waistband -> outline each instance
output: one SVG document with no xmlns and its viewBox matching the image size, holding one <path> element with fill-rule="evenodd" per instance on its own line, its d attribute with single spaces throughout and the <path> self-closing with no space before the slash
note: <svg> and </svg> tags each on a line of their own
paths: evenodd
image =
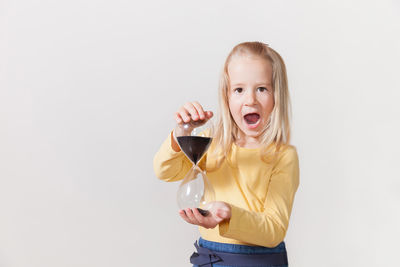
<svg viewBox="0 0 400 267">
<path fill-rule="evenodd" d="M 283 242 L 278 246 L 274 248 L 255 247 L 249 246 L 238 245 L 218 243 L 204 240 L 200 239 L 200 243 L 208 242 L 230 246 L 234 246 L 245 247 L 242 249 L 254 248 L 260 251 L 237 253 L 239 252 L 225 252 L 217 251 L 207 248 L 198 245 L 197 240 L 194 245 L 198 252 L 194 252 L 190 258 L 190 263 L 203 267 L 211 267 L 215 264 L 239 266 L 250 266 L 277 265 L 288 265 L 287 255 L 285 247 Z M 262 252 L 263 249 L 268 251 Z M 255 254 L 248 254 L 253 253 Z"/>
<path fill-rule="evenodd" d="M 269 247 L 257 246 L 238 244 L 224 243 L 212 241 L 207 240 L 200 237 L 198 243 L 200 247 L 204 247 L 214 251 L 221 252 L 237 253 L 248 254 L 262 254 L 271 253 L 286 252 L 286 246 L 284 240 L 275 247 Z"/>
</svg>

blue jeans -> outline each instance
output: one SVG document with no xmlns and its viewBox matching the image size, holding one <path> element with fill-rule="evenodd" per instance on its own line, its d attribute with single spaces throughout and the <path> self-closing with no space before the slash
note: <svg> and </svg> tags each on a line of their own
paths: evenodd
<svg viewBox="0 0 400 267">
<path fill-rule="evenodd" d="M 243 254 L 262 254 L 275 253 L 286 252 L 285 242 L 281 242 L 277 247 L 272 248 L 257 246 L 252 246 L 244 245 L 230 244 L 214 242 L 206 240 L 199 238 L 199 246 L 212 250 L 216 252 L 238 253 Z M 288 267 L 288 265 L 260 265 L 259 265 L 253 267 Z M 214 264 L 213 267 L 233 267 L 231 266 Z M 200 266 L 194 265 L 192 267 L 198 267 Z M 234 267 L 240 267 L 239 265 Z"/>
</svg>

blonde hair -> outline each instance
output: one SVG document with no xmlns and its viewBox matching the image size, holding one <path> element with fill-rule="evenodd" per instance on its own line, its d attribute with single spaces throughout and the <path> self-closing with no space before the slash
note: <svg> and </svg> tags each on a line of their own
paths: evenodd
<svg viewBox="0 0 400 267">
<path fill-rule="evenodd" d="M 220 77 L 219 90 L 219 110 L 216 123 L 214 127 L 213 153 L 222 155 L 227 157 L 230 152 L 233 143 L 237 138 L 239 129 L 230 113 L 228 97 L 228 91 L 230 86 L 228 68 L 232 58 L 238 56 L 248 56 L 260 58 L 267 60 L 272 66 L 272 83 L 274 99 L 274 107 L 270 115 L 269 121 L 263 130 L 260 139 L 262 145 L 261 154 L 262 158 L 268 162 L 272 159 L 270 156 L 274 156 L 280 149 L 282 145 L 289 144 L 290 140 L 290 119 L 291 107 L 288 89 L 288 83 L 286 69 L 283 59 L 278 53 L 266 44 L 259 42 L 245 42 L 239 44 L 234 47 L 227 57 Z"/>
</svg>

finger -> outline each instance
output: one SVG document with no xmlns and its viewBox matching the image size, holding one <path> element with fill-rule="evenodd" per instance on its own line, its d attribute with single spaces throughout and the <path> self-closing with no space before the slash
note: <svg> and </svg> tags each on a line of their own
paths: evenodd
<svg viewBox="0 0 400 267">
<path fill-rule="evenodd" d="M 180 216 L 182 216 L 180 217 L 186 221 L 186 222 L 191 223 L 188 217 L 187 216 L 185 211 L 184 210 L 180 210 L 179 213 Z"/>
<path fill-rule="evenodd" d="M 184 106 L 189 113 L 190 113 L 191 117 L 194 121 L 197 121 L 199 119 L 199 115 L 195 107 L 192 103 L 189 102 L 184 105 Z"/>
<path fill-rule="evenodd" d="M 206 111 L 205 113 L 206 119 L 209 119 L 213 117 L 213 112 L 211 111 Z"/>
<path fill-rule="evenodd" d="M 205 113 L 202 106 L 196 101 L 192 103 L 194 104 L 193 105 L 196 109 L 201 120 L 203 120 L 207 117 L 205 117 Z"/>
<path fill-rule="evenodd" d="M 183 106 L 179 109 L 179 111 L 178 112 L 184 122 L 186 123 L 190 122 L 191 119 L 189 111 Z"/>
<path fill-rule="evenodd" d="M 190 223 L 195 224 L 197 224 L 197 219 L 194 217 L 193 212 L 190 208 L 189 208 L 185 209 L 185 211 L 187 216 L 190 221 Z"/>
<path fill-rule="evenodd" d="M 179 113 L 177 111 L 175 114 L 175 119 L 177 123 L 178 124 L 179 124 L 183 122 L 183 120 Z"/>
<path fill-rule="evenodd" d="M 203 225 L 205 221 L 205 217 L 201 214 L 197 208 L 193 208 L 195 209 L 192 209 L 194 217 L 195 217 L 198 222 L 202 225 Z"/>
<path fill-rule="evenodd" d="M 181 209 L 180 211 L 179 209 L 179 214 L 181 215 L 186 216 L 186 214 L 185 210 Z"/>
</svg>

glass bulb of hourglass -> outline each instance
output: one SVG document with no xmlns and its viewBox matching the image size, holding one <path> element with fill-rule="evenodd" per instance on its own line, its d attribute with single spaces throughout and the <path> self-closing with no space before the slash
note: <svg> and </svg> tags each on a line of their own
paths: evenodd
<svg viewBox="0 0 400 267">
<path fill-rule="evenodd" d="M 211 124 L 204 121 L 197 121 L 178 126 L 175 132 L 178 143 L 181 149 L 188 158 L 193 164 L 193 166 L 186 175 L 178 189 L 177 198 L 178 205 L 180 209 L 193 208 L 197 208 L 203 216 L 207 216 L 208 211 L 204 209 L 207 203 L 215 200 L 215 194 L 211 184 L 203 170 L 197 165 L 206 152 L 210 145 L 212 140 L 211 134 L 212 136 Z"/>
</svg>

